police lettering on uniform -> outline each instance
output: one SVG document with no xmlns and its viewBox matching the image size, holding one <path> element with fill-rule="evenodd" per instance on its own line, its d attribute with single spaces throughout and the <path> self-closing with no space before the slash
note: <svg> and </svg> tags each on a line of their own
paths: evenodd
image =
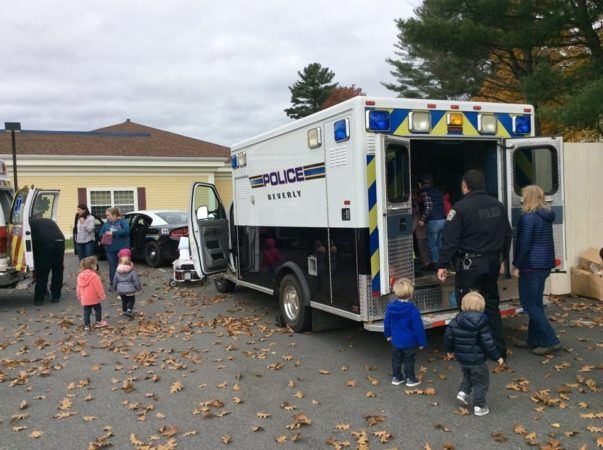
<svg viewBox="0 0 603 450">
<path fill-rule="evenodd" d="M 42 304 L 46 295 L 48 287 L 48 280 L 51 270 L 52 272 L 50 287 L 51 299 L 52 303 L 57 303 L 61 296 L 61 290 L 63 282 L 64 257 L 65 247 L 65 238 L 58 226 L 53 220 L 45 218 L 32 218 L 30 222 L 31 231 L 36 283 L 34 293 L 34 302 L 37 306 Z"/>
<path fill-rule="evenodd" d="M 512 238 L 512 230 L 503 204 L 484 191 L 484 174 L 477 170 L 469 170 L 463 175 L 461 187 L 464 197 L 454 205 L 447 217 L 443 233 L 442 245 L 438 267 L 438 279 L 445 282 L 447 275 L 446 268 L 450 263 L 454 264 L 456 274 L 455 285 L 457 303 L 460 307 L 462 297 L 471 290 L 478 290 L 486 300 L 485 310 L 495 343 L 501 352 L 503 358 L 506 358 L 506 343 L 503 335 L 499 304 L 498 279 L 502 261 L 508 256 Z"/>
</svg>

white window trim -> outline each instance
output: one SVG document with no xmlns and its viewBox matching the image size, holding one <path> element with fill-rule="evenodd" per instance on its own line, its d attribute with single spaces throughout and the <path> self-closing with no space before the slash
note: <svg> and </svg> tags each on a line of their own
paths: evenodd
<svg viewBox="0 0 603 450">
<path fill-rule="evenodd" d="M 88 208 L 91 210 L 92 207 L 91 202 L 91 194 L 90 196 L 91 191 L 111 191 L 111 207 L 114 207 L 113 201 L 114 199 L 114 191 L 133 191 L 134 207 L 134 211 L 138 210 L 138 187 L 129 187 L 125 186 L 123 187 L 90 187 L 86 188 L 87 204 Z"/>
</svg>

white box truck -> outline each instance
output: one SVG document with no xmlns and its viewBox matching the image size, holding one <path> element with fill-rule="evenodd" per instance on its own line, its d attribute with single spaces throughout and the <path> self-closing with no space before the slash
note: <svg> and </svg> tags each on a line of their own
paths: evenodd
<svg viewBox="0 0 603 450">
<path fill-rule="evenodd" d="M 312 311 L 319 310 L 364 323 L 366 330 L 380 330 L 394 279 L 405 276 L 415 282 L 415 299 L 427 327 L 443 326 L 457 313 L 453 293 L 454 275 L 441 285 L 433 274 L 414 270 L 412 188 L 421 173 L 432 173 L 437 186 L 445 187 L 454 202 L 461 197 L 460 182 L 464 170 L 479 169 L 486 175 L 486 191 L 506 205 L 511 223 L 516 224 L 521 212 L 521 187 L 530 184 L 540 184 L 557 216 L 554 229 L 558 271 L 565 271 L 563 195 L 562 138 L 534 137 L 534 109 L 531 105 L 415 99 L 358 97 L 232 146 L 233 201 L 231 206 L 222 205 L 214 185 L 199 182 L 193 184 L 190 201 L 191 253 L 199 276 L 212 276 L 219 291 L 229 291 L 239 284 L 277 297 L 285 323 L 298 332 L 312 326 Z M 516 281 L 509 277 L 509 262 L 500 282 L 502 315 L 518 312 Z"/>
</svg>

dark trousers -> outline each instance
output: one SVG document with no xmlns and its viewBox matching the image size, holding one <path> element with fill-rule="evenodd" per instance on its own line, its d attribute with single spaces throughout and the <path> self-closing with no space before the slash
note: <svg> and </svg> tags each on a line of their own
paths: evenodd
<svg viewBox="0 0 603 450">
<path fill-rule="evenodd" d="M 77 243 L 75 244 L 76 246 L 78 257 L 80 261 L 84 258 L 86 257 L 93 256 L 94 254 L 95 243 L 94 241 L 90 241 L 86 243 Z"/>
<path fill-rule="evenodd" d="M 485 311 L 493 337 L 495 343 L 500 352 L 502 357 L 506 358 L 507 349 L 505 340 L 503 334 L 502 321 L 499 308 L 500 300 L 498 288 L 498 280 L 500 268 L 500 259 L 496 256 L 491 257 L 473 257 L 471 267 L 466 271 L 462 267 L 458 268 L 455 279 L 455 283 L 457 303 L 459 310 L 461 309 L 462 297 L 470 291 L 477 291 L 485 298 Z"/>
<path fill-rule="evenodd" d="M 52 301 L 56 301 L 60 300 L 63 281 L 64 259 L 65 246 L 63 241 L 55 241 L 36 248 L 35 259 L 35 272 L 36 282 L 34 292 L 34 301 L 37 303 L 43 301 L 47 291 L 50 273 L 52 270 L 50 289 Z"/>
<path fill-rule="evenodd" d="M 463 377 L 459 389 L 459 391 L 469 394 L 473 391 L 473 405 L 482 408 L 486 405 L 486 397 L 489 387 L 489 372 L 485 362 L 484 364 L 472 365 L 465 365 L 461 364 L 461 368 Z"/>
<path fill-rule="evenodd" d="M 546 316 L 543 303 L 543 295 L 546 280 L 550 274 L 550 270 L 535 270 L 533 271 L 521 271 L 518 283 L 520 300 L 522 307 L 529 317 L 528 334 L 527 342 L 535 347 L 552 347 L 560 342 Z"/>
<path fill-rule="evenodd" d="M 416 349 L 400 349 L 392 346 L 392 376 L 401 380 L 407 379 L 412 381 L 416 381 L 415 370 L 414 372 Z M 401 371 L 402 363 L 404 367 L 404 375 Z"/>
<path fill-rule="evenodd" d="M 122 309 L 124 313 L 128 310 L 132 310 L 134 307 L 135 300 L 135 296 L 134 294 L 130 295 L 127 295 L 121 294 L 122 305 Z"/>
<path fill-rule="evenodd" d="M 113 283 L 113 281 L 118 263 L 118 251 L 110 251 L 106 250 L 106 256 L 109 266 L 109 286 L 111 287 Z"/>
<path fill-rule="evenodd" d="M 93 305 L 85 305 L 84 308 L 84 325 L 87 327 L 91 326 L 90 325 L 90 316 L 93 309 L 94 309 L 95 313 L 95 322 L 98 324 L 102 319 L 102 307 L 100 303 Z"/>
</svg>

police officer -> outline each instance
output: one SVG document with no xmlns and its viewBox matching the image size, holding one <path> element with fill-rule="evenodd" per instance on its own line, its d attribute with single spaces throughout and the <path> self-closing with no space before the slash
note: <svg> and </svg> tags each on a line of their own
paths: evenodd
<svg viewBox="0 0 603 450">
<path fill-rule="evenodd" d="M 486 193 L 484 189 L 484 174 L 477 170 L 469 170 L 463 174 L 461 187 L 464 197 L 454 205 L 447 217 L 443 233 L 443 239 L 437 275 L 440 281 L 445 281 L 447 276 L 446 268 L 450 262 L 454 263 L 456 275 L 455 284 L 457 303 L 460 307 L 462 297 L 471 290 L 478 290 L 486 300 L 485 312 L 487 316 L 495 343 L 504 358 L 506 358 L 506 344 L 503 335 L 499 304 L 498 279 L 502 262 L 509 253 L 512 237 L 512 230 L 503 204 Z"/>
<path fill-rule="evenodd" d="M 45 218 L 31 218 L 30 223 L 34 261 L 36 283 L 34 293 L 34 301 L 35 305 L 41 305 L 47 293 L 48 278 L 52 270 L 50 289 L 52 303 L 58 303 L 61 296 L 61 290 L 63 282 L 64 257 L 65 247 L 65 238 L 58 226 L 53 220 Z"/>
</svg>

